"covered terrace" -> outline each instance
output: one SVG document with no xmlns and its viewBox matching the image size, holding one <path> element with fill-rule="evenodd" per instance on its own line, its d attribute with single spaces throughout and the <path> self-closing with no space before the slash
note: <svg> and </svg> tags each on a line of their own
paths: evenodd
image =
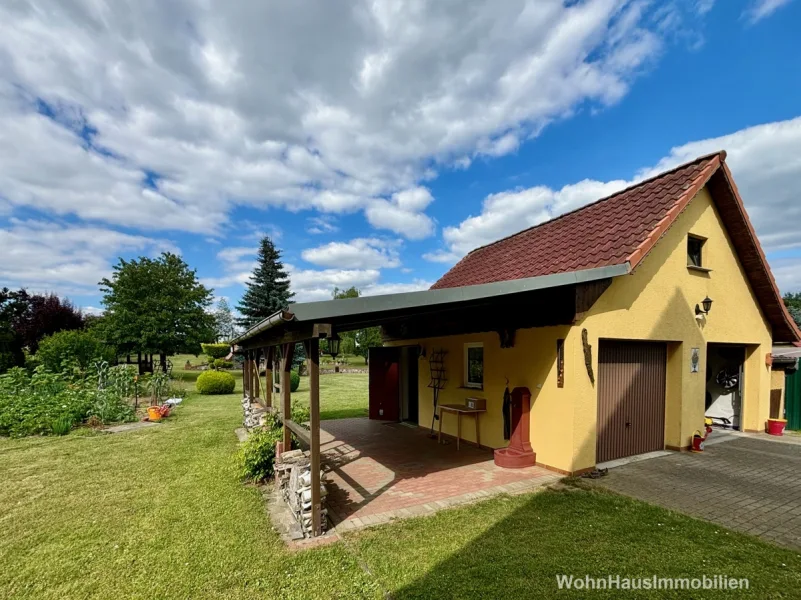
<svg viewBox="0 0 801 600">
<path fill-rule="evenodd" d="M 244 393 L 270 409 L 274 393 L 280 395 L 277 411 L 282 418 L 284 447 L 289 449 L 292 434 L 311 448 L 312 533 L 319 536 L 321 529 L 320 467 L 326 461 L 334 488 L 328 499 L 333 519 L 357 524 L 362 517 L 377 523 L 393 511 L 402 510 L 415 514 L 448 504 L 452 498 L 524 488 L 549 473 L 536 467 L 509 471 L 493 465 L 491 453 L 482 448 L 446 446 L 424 443 L 425 431 L 398 424 L 360 420 L 329 422 L 321 429 L 320 414 L 320 339 L 338 340 L 338 333 L 380 325 L 386 342 L 468 333 L 497 332 L 503 344 L 513 345 L 516 329 L 574 324 L 610 284 L 613 277 L 629 274 L 628 264 L 581 271 L 456 288 L 307 303 L 295 303 L 263 320 L 233 341 L 245 357 L 243 379 Z M 304 342 L 309 366 L 310 408 L 309 430 L 292 420 L 289 379 L 295 343 Z M 260 380 L 258 364 L 263 357 L 267 366 L 263 386 Z M 272 385 L 274 371 L 279 373 L 278 386 Z"/>
</svg>

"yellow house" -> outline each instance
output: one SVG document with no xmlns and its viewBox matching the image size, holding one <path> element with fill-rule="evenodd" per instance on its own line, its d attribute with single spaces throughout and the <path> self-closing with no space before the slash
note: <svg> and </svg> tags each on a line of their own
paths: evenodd
<svg viewBox="0 0 801 600">
<path fill-rule="evenodd" d="M 298 303 L 260 323 L 236 341 L 256 361 L 260 349 L 379 324 L 384 329 L 385 347 L 370 350 L 370 418 L 408 421 L 491 448 L 503 448 L 519 424 L 507 409 L 506 389 L 525 388 L 530 396 L 527 436 L 539 465 L 564 473 L 580 473 L 614 459 L 656 450 L 688 448 L 696 430 L 703 430 L 705 414 L 722 426 L 751 431 L 763 430 L 771 412 L 771 350 L 773 343 L 799 344 L 801 333 L 785 308 L 725 161 L 725 151 L 696 159 L 594 203 L 469 253 L 428 291 L 324 302 Z M 439 413 L 443 406 L 465 406 L 468 400 L 483 410 L 457 432 L 457 417 Z"/>
</svg>

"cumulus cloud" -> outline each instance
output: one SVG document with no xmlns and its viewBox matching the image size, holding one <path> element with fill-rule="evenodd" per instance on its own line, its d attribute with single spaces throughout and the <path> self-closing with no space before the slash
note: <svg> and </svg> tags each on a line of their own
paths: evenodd
<svg viewBox="0 0 801 600">
<path fill-rule="evenodd" d="M 742 17 L 747 20 L 750 24 L 754 24 L 771 15 L 780 8 L 788 4 L 792 0 L 751 0 L 748 6 L 742 13 Z"/>
<path fill-rule="evenodd" d="M 333 214 L 363 211 L 372 225 L 417 240 L 434 233 L 434 222 L 424 213 L 431 200 L 419 186 L 443 169 L 464 167 L 477 153 L 495 157 L 510 152 L 549 123 L 587 104 L 603 107 L 624 97 L 632 81 L 659 53 L 667 34 L 642 2 L 634 0 L 590 0 L 568 3 L 556 0 L 403 3 L 386 0 L 359 0 L 354 3 L 251 1 L 232 3 L 85 3 L 43 0 L 0 4 L 0 194 L 11 203 L 126 226 L 218 233 L 234 204 Z"/>
<path fill-rule="evenodd" d="M 446 248 L 423 255 L 428 261 L 453 262 L 474 248 L 542 222 L 615 192 L 627 186 L 705 154 L 724 149 L 728 152 L 727 163 L 732 171 L 748 212 L 763 246 L 767 252 L 801 248 L 798 226 L 801 218 L 801 116 L 794 119 L 750 127 L 729 135 L 692 142 L 674 148 L 654 166 L 642 169 L 632 179 L 606 182 L 587 180 L 565 186 L 557 190 L 544 186 L 501 192 L 487 196 L 482 205 L 481 213 L 467 218 L 457 225 L 444 227 L 443 236 Z M 790 270 L 783 267 L 782 281 L 792 284 Z"/>
<path fill-rule="evenodd" d="M 98 282 L 112 273 L 111 263 L 120 253 L 135 252 L 153 255 L 163 251 L 180 252 L 171 242 L 147 237 L 127 234 L 101 227 L 57 223 L 34 220 L 20 220 L 12 219 L 7 228 L 0 229 L 0 246 L 3 250 L 3 259 L 0 263 L 0 281 L 9 286 L 24 287 L 36 292 L 49 291 L 64 295 L 97 294 Z"/>
<path fill-rule="evenodd" d="M 401 264 L 398 252 L 399 242 L 395 240 L 385 240 L 374 238 L 358 238 L 347 242 L 333 242 L 314 248 L 307 249 L 302 252 L 302 258 L 308 262 L 325 267 L 337 267 L 351 269 L 368 269 L 391 268 L 397 267 Z"/>
<path fill-rule="evenodd" d="M 216 256 L 222 266 L 224 273 L 221 277 L 207 277 L 201 279 L 201 283 L 210 288 L 223 288 L 235 285 L 243 285 L 248 282 L 254 269 L 257 265 L 256 256 L 259 248 L 246 246 L 227 247 L 219 251 Z"/>
</svg>

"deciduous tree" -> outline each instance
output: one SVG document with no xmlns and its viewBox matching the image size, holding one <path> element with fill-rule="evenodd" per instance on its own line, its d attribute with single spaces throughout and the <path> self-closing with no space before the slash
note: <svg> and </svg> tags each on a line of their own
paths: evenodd
<svg viewBox="0 0 801 600">
<path fill-rule="evenodd" d="M 196 273 L 176 254 L 164 253 L 155 259 L 145 257 L 128 261 L 120 258 L 111 279 L 105 278 L 100 283 L 104 296 L 102 301 L 106 309 L 103 327 L 106 338 L 123 354 L 138 352 L 159 354 L 166 369 L 166 357 L 181 352 L 200 354 L 200 343 L 215 338 L 215 318 L 208 310 L 212 302 L 212 292 L 198 281 Z"/>
</svg>

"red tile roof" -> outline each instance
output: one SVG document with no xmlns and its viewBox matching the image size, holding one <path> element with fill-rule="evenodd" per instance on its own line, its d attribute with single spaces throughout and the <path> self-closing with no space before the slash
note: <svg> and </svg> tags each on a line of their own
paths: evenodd
<svg viewBox="0 0 801 600">
<path fill-rule="evenodd" d="M 504 281 L 625 264 L 635 268 L 697 193 L 708 185 L 762 307 L 774 329 L 774 341 L 798 342 L 801 334 L 785 307 L 725 162 L 725 151 L 701 157 L 651 178 L 594 203 L 472 251 L 433 285 L 432 290 Z"/>
</svg>

